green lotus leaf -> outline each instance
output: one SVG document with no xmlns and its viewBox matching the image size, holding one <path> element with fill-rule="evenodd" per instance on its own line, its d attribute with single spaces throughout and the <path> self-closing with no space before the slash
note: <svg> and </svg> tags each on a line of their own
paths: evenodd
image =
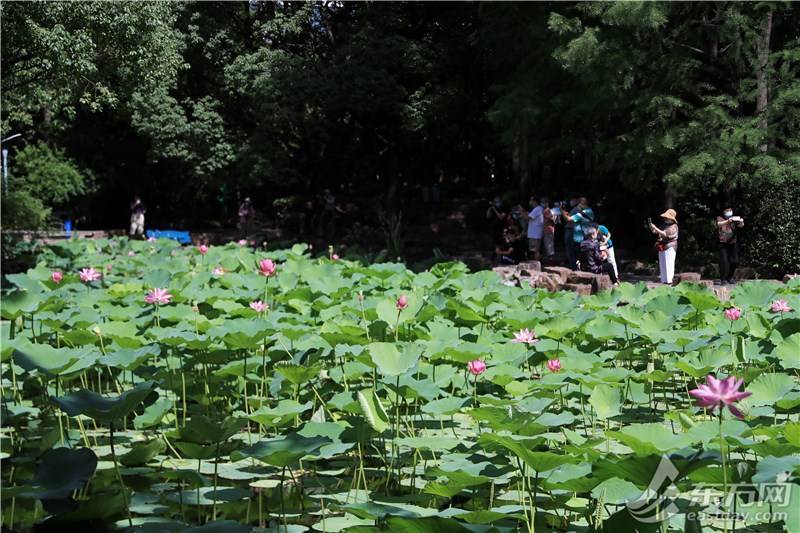
<svg viewBox="0 0 800 533">
<path fill-rule="evenodd" d="M 50 375 L 58 375 L 63 373 L 71 366 L 80 359 L 82 351 L 77 349 L 63 348 L 58 349 L 46 344 L 31 343 L 24 339 L 10 343 L 13 347 L 13 354 L 15 362 L 24 369 L 30 371 L 35 369 Z"/>
<path fill-rule="evenodd" d="M 247 418 L 261 424 L 268 426 L 281 426 L 287 424 L 297 416 L 311 409 L 313 403 L 309 402 L 302 404 L 294 400 L 280 400 L 276 406 L 271 408 L 266 407 L 262 407 L 257 410 L 252 412 Z"/>
<path fill-rule="evenodd" d="M 791 368 L 796 369 L 800 369 L 800 333 L 795 333 L 787 337 L 776 346 L 771 355 L 778 358 L 783 368 L 787 369 Z"/>
<path fill-rule="evenodd" d="M 358 391 L 357 396 L 362 412 L 369 425 L 379 434 L 385 432 L 389 427 L 389 418 L 383 406 L 381 401 L 376 392 L 372 389 L 365 389 Z"/>
<path fill-rule="evenodd" d="M 143 413 L 137 416 L 134 420 L 134 427 L 137 429 L 144 429 L 152 427 L 157 427 L 165 416 L 173 409 L 173 403 L 171 400 L 164 398 L 160 398 L 146 407 Z"/>
<path fill-rule="evenodd" d="M 644 456 L 649 455 L 659 455 L 664 452 L 683 448 L 691 444 L 691 438 L 685 434 L 674 434 L 668 426 L 657 423 L 649 423 L 645 424 L 632 424 L 624 427 L 618 431 L 610 431 L 605 434 L 619 441 L 632 449 L 636 455 Z"/>
<path fill-rule="evenodd" d="M 367 362 L 371 363 L 382 375 L 390 377 L 399 376 L 414 368 L 421 354 L 422 348 L 420 345 L 405 343 L 397 344 L 385 342 L 376 342 L 368 345 L 369 358 Z"/>
<path fill-rule="evenodd" d="M 696 311 L 701 312 L 719 307 L 720 303 L 716 296 L 709 290 L 701 285 L 693 284 L 679 284 L 676 290 Z"/>
<path fill-rule="evenodd" d="M 155 391 L 156 383 L 151 381 L 146 381 L 138 384 L 133 388 L 115 397 L 104 396 L 89 390 L 85 389 L 60 397 L 50 397 L 52 402 L 70 416 L 84 415 L 94 419 L 99 422 L 110 423 L 130 414 L 137 407 L 143 403 L 150 404 L 159 396 Z"/>
<path fill-rule="evenodd" d="M 456 396 L 451 396 L 439 400 L 435 400 L 427 403 L 422 406 L 422 412 L 436 416 L 450 415 L 460 411 L 469 401 L 465 398 L 460 398 Z"/>
<path fill-rule="evenodd" d="M 618 387 L 601 384 L 594 387 L 590 396 L 589 401 L 597 414 L 598 419 L 603 420 L 619 415 L 621 412 L 622 403 L 621 392 Z"/>
<path fill-rule="evenodd" d="M 162 439 L 154 439 L 147 442 L 136 444 L 130 451 L 119 458 L 120 464 L 127 466 L 137 466 L 146 464 L 154 457 L 162 452 L 167 448 Z"/>
<path fill-rule="evenodd" d="M 222 442 L 228 439 L 234 435 L 247 424 L 244 420 L 236 418 L 227 418 L 222 421 L 215 421 L 204 415 L 196 414 L 191 417 L 183 427 L 182 426 L 178 432 L 180 440 L 198 444 L 206 444 Z"/>
<path fill-rule="evenodd" d="M 275 367 L 276 372 L 284 376 L 290 383 L 297 385 L 301 385 L 318 377 L 323 367 L 322 363 L 318 363 L 318 364 L 310 366 L 292 365 L 280 365 Z"/>
<path fill-rule="evenodd" d="M 304 437 L 296 433 L 291 433 L 287 435 L 273 439 L 263 440 L 249 447 L 233 452 L 230 459 L 237 461 L 250 457 L 270 465 L 278 467 L 287 467 L 297 464 L 302 458 L 319 450 L 322 446 L 331 443 L 331 439 L 324 437 Z"/>
<path fill-rule="evenodd" d="M 745 389 L 753 394 L 749 397 L 742 401 L 742 404 L 748 406 L 772 405 L 784 397 L 795 388 L 795 380 L 788 375 L 780 373 L 771 373 L 769 374 L 762 374 L 750 383 L 746 385 Z"/>
<path fill-rule="evenodd" d="M 539 439 L 516 440 L 506 436 L 502 436 L 494 434 L 482 434 L 478 440 L 478 444 L 488 451 L 499 451 L 503 449 L 517 457 L 537 472 L 543 472 L 551 470 L 564 464 L 578 462 L 577 458 L 566 455 L 561 455 L 550 452 L 542 452 L 534 451 L 527 446 L 526 443 L 537 442 Z"/>
<path fill-rule="evenodd" d="M 160 354 L 159 346 L 151 345 L 136 349 L 130 348 L 123 348 L 113 351 L 103 358 L 104 364 L 113 368 L 119 368 L 130 371 L 134 370 L 150 359 Z"/>
<path fill-rule="evenodd" d="M 335 504 L 331 506 L 344 511 L 363 519 L 379 520 L 385 517 L 407 517 L 416 519 L 436 514 L 436 509 L 419 507 L 412 505 L 397 502 L 387 503 L 374 501 L 366 503 L 356 503 L 343 505 Z"/>
<path fill-rule="evenodd" d="M 0 308 L 0 314 L 4 319 L 13 320 L 23 314 L 29 314 L 38 310 L 44 301 L 41 293 L 34 292 L 27 290 L 16 290 L 4 296 L 2 300 L 2 305 Z"/>
<path fill-rule="evenodd" d="M 737 306 L 767 309 L 774 298 L 775 300 L 776 292 L 781 288 L 780 284 L 770 281 L 761 281 L 757 280 L 741 284 L 737 284 L 731 292 L 731 298 Z"/>
<path fill-rule="evenodd" d="M 756 466 L 756 472 L 752 478 L 752 483 L 775 483 L 781 478 L 785 480 L 789 480 L 795 478 L 800 472 L 800 454 L 781 457 L 768 456 L 761 459 Z"/>
<path fill-rule="evenodd" d="M 61 512 L 76 508 L 70 497 L 72 491 L 81 487 L 93 476 L 97 466 L 97 457 L 91 449 L 85 448 L 54 448 L 46 452 L 39 460 L 35 477 L 30 488 L 21 494 L 22 497 L 36 498 L 42 500 L 46 510 L 53 512 Z"/>
<path fill-rule="evenodd" d="M 602 482 L 592 489 L 591 493 L 593 497 L 606 503 L 614 505 L 621 505 L 630 502 L 637 501 L 642 495 L 642 490 L 632 483 L 617 477 L 613 477 Z"/>
</svg>

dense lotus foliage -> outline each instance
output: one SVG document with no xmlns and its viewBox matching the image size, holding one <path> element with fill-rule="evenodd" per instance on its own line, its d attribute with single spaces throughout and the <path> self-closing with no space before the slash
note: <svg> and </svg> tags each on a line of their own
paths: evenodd
<svg viewBox="0 0 800 533">
<path fill-rule="evenodd" d="M 626 531 L 800 531 L 800 283 L 749 282 L 737 286 L 725 303 L 704 287 L 683 284 L 675 288 L 625 284 L 611 292 L 588 297 L 505 286 L 493 272 L 469 273 L 462 264 L 441 264 L 419 274 L 393 263 L 367 265 L 338 257 L 311 258 L 305 246 L 267 252 L 241 245 L 183 247 L 171 242 L 74 241 L 52 247 L 35 269 L 6 277 L 13 287 L 2 300 L 2 527 L 28 531 L 43 522 L 72 531 L 112 527 L 172 532 L 193 526 L 215 531 L 246 531 L 259 526 L 270 531 Z"/>
</svg>

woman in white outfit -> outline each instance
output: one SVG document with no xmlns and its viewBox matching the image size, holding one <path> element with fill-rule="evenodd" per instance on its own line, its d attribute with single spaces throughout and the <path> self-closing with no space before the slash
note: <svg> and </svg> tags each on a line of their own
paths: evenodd
<svg viewBox="0 0 800 533">
<path fill-rule="evenodd" d="M 669 209 L 660 215 L 663 221 L 662 228 L 659 228 L 651 222 L 649 222 L 649 228 L 651 232 L 657 235 L 657 240 L 655 246 L 659 255 L 659 263 L 660 279 L 661 283 L 671 284 L 674 276 L 674 268 L 678 242 L 678 226 L 676 216 L 676 211 L 673 209 Z"/>
</svg>

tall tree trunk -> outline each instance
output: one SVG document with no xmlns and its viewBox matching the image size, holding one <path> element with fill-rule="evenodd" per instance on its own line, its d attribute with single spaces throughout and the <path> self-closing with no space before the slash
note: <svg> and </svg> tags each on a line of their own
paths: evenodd
<svg viewBox="0 0 800 533">
<path fill-rule="evenodd" d="M 664 189 L 664 204 L 666 209 L 674 208 L 676 195 L 675 190 L 671 183 L 667 182 Z"/>
<path fill-rule="evenodd" d="M 758 93 L 756 107 L 756 113 L 759 118 L 759 127 L 763 130 L 764 142 L 759 146 L 759 150 L 763 153 L 768 152 L 768 118 L 767 114 L 768 96 L 768 68 L 770 48 L 770 42 L 773 14 L 770 10 L 765 16 L 762 26 L 761 33 L 757 43 L 757 57 L 758 63 L 756 72 Z"/>
</svg>

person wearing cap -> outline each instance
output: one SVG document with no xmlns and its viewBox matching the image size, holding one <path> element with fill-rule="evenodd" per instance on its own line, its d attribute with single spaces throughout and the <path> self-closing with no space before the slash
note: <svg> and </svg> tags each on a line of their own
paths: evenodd
<svg viewBox="0 0 800 533">
<path fill-rule="evenodd" d="M 677 252 L 678 240 L 678 225 L 675 209 L 668 209 L 660 215 L 662 222 L 662 227 L 660 228 L 648 220 L 649 230 L 657 236 L 657 240 L 655 246 L 659 256 L 659 263 L 660 279 L 661 283 L 671 284 L 673 279 L 675 260 Z"/>
</svg>

